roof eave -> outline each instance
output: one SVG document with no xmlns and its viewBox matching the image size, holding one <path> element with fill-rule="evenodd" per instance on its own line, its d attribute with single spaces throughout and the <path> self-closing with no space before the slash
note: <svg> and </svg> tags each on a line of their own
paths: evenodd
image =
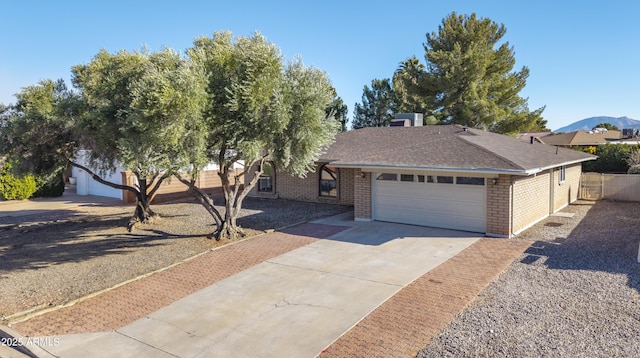
<svg viewBox="0 0 640 358">
<path fill-rule="evenodd" d="M 491 174 L 495 175 L 499 174 L 520 175 L 529 175 L 526 171 L 515 169 L 476 168 L 466 168 L 444 167 L 422 166 L 395 166 L 375 165 L 351 163 L 334 163 L 333 166 L 340 168 L 358 168 L 366 172 L 372 172 L 390 170 L 410 170 L 433 171 L 439 171 L 444 172 L 446 171 L 463 172 L 481 174 Z"/>
<path fill-rule="evenodd" d="M 547 166 L 538 168 L 530 169 L 527 171 L 531 174 L 539 173 L 540 172 L 553 168 L 581 163 L 583 162 L 597 159 L 597 155 L 592 157 L 562 162 L 560 163 Z"/>
<path fill-rule="evenodd" d="M 480 174 L 491 174 L 495 175 L 500 174 L 526 176 L 536 174 L 552 168 L 580 163 L 585 161 L 598 159 L 595 156 L 590 158 L 579 159 L 557 163 L 548 166 L 525 169 L 510 169 L 488 168 L 466 168 L 446 167 L 424 166 L 395 166 L 374 164 L 352 163 L 332 163 L 333 166 L 340 168 L 358 168 L 366 172 L 371 172 L 389 170 L 412 170 L 435 171 L 447 171 L 464 172 Z"/>
</svg>

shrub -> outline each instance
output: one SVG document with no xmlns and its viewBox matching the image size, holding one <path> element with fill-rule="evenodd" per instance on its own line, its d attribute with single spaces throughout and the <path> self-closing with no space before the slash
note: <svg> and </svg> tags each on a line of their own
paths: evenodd
<svg viewBox="0 0 640 358">
<path fill-rule="evenodd" d="M 595 155 L 599 156 L 597 160 L 585 162 L 583 164 L 583 171 L 586 172 L 615 173 L 626 173 L 630 167 L 627 161 L 633 149 L 637 149 L 637 147 L 625 144 L 612 144 L 608 143 L 603 145 L 597 146 Z"/>
<path fill-rule="evenodd" d="M 58 173 L 51 176 L 49 180 L 41 178 L 37 178 L 37 191 L 32 195 L 35 197 L 57 197 L 62 196 L 65 189 L 65 185 L 62 173 Z"/>
<path fill-rule="evenodd" d="M 12 172 L 12 164 L 7 161 L 0 172 L 0 196 L 5 200 L 17 200 L 28 199 L 36 192 L 37 188 L 36 180 L 33 175 L 27 175 L 21 178 L 15 176 Z"/>
<path fill-rule="evenodd" d="M 632 165 L 629 169 L 627 173 L 630 174 L 640 174 L 640 164 L 635 164 L 637 165 Z"/>
<path fill-rule="evenodd" d="M 626 160 L 627 164 L 631 167 L 640 164 L 640 149 L 636 148 L 635 149 L 631 151 Z"/>
</svg>

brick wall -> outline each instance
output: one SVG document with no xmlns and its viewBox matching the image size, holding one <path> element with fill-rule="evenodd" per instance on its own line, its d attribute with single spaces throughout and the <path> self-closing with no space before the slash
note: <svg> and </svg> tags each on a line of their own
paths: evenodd
<svg viewBox="0 0 640 358">
<path fill-rule="evenodd" d="M 561 209 L 577 199 L 578 199 L 580 178 L 582 171 L 580 163 L 569 166 L 566 167 L 565 181 L 560 184 L 559 178 L 560 172 L 559 168 L 554 169 L 553 176 L 553 191 L 554 189 L 553 197 L 554 201 L 553 210 L 555 212 Z"/>
<path fill-rule="evenodd" d="M 164 180 L 151 202 L 156 203 L 179 199 L 191 197 L 193 195 L 188 191 L 188 187 L 175 178 L 171 177 Z M 205 170 L 200 173 L 200 175 L 196 181 L 196 185 L 210 194 L 222 195 L 222 185 L 221 180 L 216 170 Z M 122 172 L 123 184 L 133 186 L 135 182 L 135 176 L 130 172 Z M 127 203 L 134 203 L 136 199 L 135 195 L 129 191 L 123 190 L 123 200 Z M 242 169 L 236 169 L 236 173 L 241 173 Z M 242 175 L 240 179 L 242 183 L 244 178 Z"/>
<path fill-rule="evenodd" d="M 489 235 L 506 236 L 510 236 L 511 223 L 510 219 L 511 209 L 511 176 L 507 175 L 499 175 L 494 185 L 491 179 L 487 179 L 487 214 L 486 233 Z"/>
<path fill-rule="evenodd" d="M 495 185 L 487 184 L 487 234 L 497 235 L 510 237 L 524 230 L 548 216 L 550 212 L 550 201 L 553 197 L 553 212 L 557 211 L 578 198 L 581 164 L 566 167 L 566 178 L 563 183 L 559 183 L 559 168 L 548 170 L 533 176 L 522 177 L 516 176 L 500 175 Z M 554 191 L 551 198 L 550 190 Z"/>
<path fill-rule="evenodd" d="M 513 184 L 513 230 L 512 234 L 516 234 L 548 216 L 550 205 L 549 189 L 550 185 L 550 177 L 551 173 L 548 169 L 547 171 L 526 177 L 514 177 Z"/>
<path fill-rule="evenodd" d="M 363 172 L 359 169 L 355 169 L 353 174 L 354 182 L 354 216 L 356 220 L 372 220 L 372 207 L 371 202 L 372 190 L 371 185 L 372 181 L 371 177 L 372 173 L 367 172 Z"/>
<path fill-rule="evenodd" d="M 355 185 L 356 169 L 348 168 L 339 168 L 339 184 L 340 188 L 339 193 L 340 203 L 346 205 L 355 205 Z"/>
<path fill-rule="evenodd" d="M 277 193 L 280 183 L 280 177 L 283 176 L 278 173 L 272 177 L 272 186 L 273 190 L 270 192 L 262 192 L 258 191 L 258 183 L 250 190 L 249 196 L 255 197 L 272 198 L 277 198 Z M 254 163 L 245 174 L 245 178 L 244 179 L 245 183 L 249 183 L 254 177 L 254 173 L 256 172 L 257 168 L 257 163 Z"/>
<path fill-rule="evenodd" d="M 354 205 L 354 169 L 346 168 L 337 168 L 338 178 L 336 183 L 338 190 L 337 197 L 328 197 L 319 195 L 319 173 L 320 167 L 325 163 L 318 163 L 313 171 L 308 173 L 304 178 L 295 177 L 276 169 L 276 173 L 273 179 L 273 192 L 267 193 L 258 191 L 256 186 L 250 192 L 250 196 L 261 197 L 280 198 L 294 200 L 336 204 L 349 205 Z M 244 181 L 248 182 L 256 170 L 249 170 Z"/>
</svg>

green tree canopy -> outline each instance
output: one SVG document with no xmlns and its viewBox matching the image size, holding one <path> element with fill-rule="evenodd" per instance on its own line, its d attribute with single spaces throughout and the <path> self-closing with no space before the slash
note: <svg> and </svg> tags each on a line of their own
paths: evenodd
<svg viewBox="0 0 640 358">
<path fill-rule="evenodd" d="M 67 163 L 67 158 L 72 157 L 78 148 L 76 132 L 76 117 L 79 113 L 78 96 L 68 89 L 63 80 L 42 80 L 38 84 L 23 88 L 21 92 L 16 95 L 17 100 L 15 105 L 6 107 L 3 113 L 2 150 L 12 158 L 17 171 L 21 173 L 32 173 L 47 179 L 60 173 Z"/>
<path fill-rule="evenodd" d="M 521 131 L 541 131 L 546 129 L 546 121 L 541 117 L 545 107 L 533 110 L 528 109 L 528 100 L 519 96 L 520 91 L 524 88 L 529 74 L 529 69 L 524 67 L 519 71 L 514 71 L 515 59 L 513 49 L 508 42 L 500 43 L 506 32 L 505 26 L 484 18 L 477 18 L 475 14 L 469 15 L 459 15 L 453 12 L 443 20 L 437 31 L 426 34 L 426 40 L 424 44 L 426 65 L 421 64 L 415 56 L 403 61 L 395 72 L 393 78 L 394 91 L 396 96 L 397 109 L 402 112 L 420 112 L 425 114 L 425 122 L 429 124 L 459 124 L 502 133 L 509 133 Z"/>
<path fill-rule="evenodd" d="M 190 137 L 201 126 L 202 110 L 206 96 L 204 74 L 201 68 L 171 49 L 166 49 L 154 53 L 121 51 L 112 55 L 104 50 L 100 51 L 89 64 L 74 66 L 72 70 L 74 84 L 80 91 L 85 113 L 79 117 L 80 138 L 82 147 L 90 150 L 91 165 L 104 172 L 113 170 L 119 165 L 131 171 L 138 181 L 135 187 L 126 186 L 121 188 L 135 193 L 138 203 L 133 223 L 148 220 L 154 215 L 149 206 L 151 199 L 163 181 L 181 168 L 188 166 L 189 162 L 184 150 L 184 142 L 190 142 Z M 113 183 L 103 183 L 118 188 Z"/>
<path fill-rule="evenodd" d="M 499 44 L 506 33 L 506 28 L 486 18 L 477 18 L 475 14 L 470 15 L 459 15 L 454 12 L 444 19 L 437 32 L 428 33 L 424 48 L 426 53 L 428 81 L 435 90 L 434 103 L 434 114 L 441 123 L 456 123 L 479 128 L 492 129 L 503 132 L 513 130 L 523 126 L 530 130 L 538 124 L 543 124 L 540 116 L 543 109 L 530 112 L 527 106 L 527 100 L 519 96 L 519 92 L 524 88 L 530 70 L 525 66 L 519 71 L 513 71 L 515 61 L 513 48 L 507 42 Z M 501 125 L 506 121 L 510 122 L 508 126 Z"/>
<path fill-rule="evenodd" d="M 187 185 L 215 219 L 218 227 L 213 235 L 217 238 L 234 237 L 242 233 L 236 222 L 244 198 L 257 183 L 265 161 L 272 161 L 278 169 L 294 175 L 303 176 L 312 169 L 322 150 L 331 143 L 338 129 L 338 123 L 332 118 L 328 118 L 326 110 L 330 105 L 335 93 L 326 74 L 318 69 L 306 67 L 298 58 L 285 65 L 279 49 L 258 33 L 250 37 L 238 37 L 234 39 L 230 32 L 217 32 L 211 37 L 198 37 L 188 53 L 192 60 L 206 69 L 208 101 L 204 113 L 205 130 L 200 132 L 204 147 L 192 149 L 192 179 L 208 162 L 216 162 L 225 197 L 225 207 L 224 218 L 214 206 L 212 198 L 197 187 L 194 180 L 179 176 L 180 180 Z M 252 180 L 245 182 L 242 191 L 240 179 L 244 173 L 237 173 L 232 169 L 240 165 L 253 172 Z"/>
<path fill-rule="evenodd" d="M 4 157 L 8 151 L 9 145 L 6 129 L 7 123 L 9 119 L 12 115 L 12 107 L 0 103 L 0 164 L 1 166 Z"/>
<path fill-rule="evenodd" d="M 62 80 L 56 81 L 47 80 L 25 88 L 17 97 L 17 103 L 4 122 L 3 135 L 8 143 L 10 154 L 20 166 L 40 176 L 46 173 L 57 173 L 68 164 L 85 170 L 97 181 L 114 188 L 130 191 L 136 195 L 137 204 L 130 228 L 137 222 L 149 220 L 154 215 L 149 206 L 151 198 L 163 180 L 177 170 L 189 164 L 188 157 L 183 156 L 183 142 L 188 141 L 201 121 L 202 109 L 206 95 L 203 71 L 172 50 L 166 49 L 157 53 L 120 51 L 114 55 L 101 50 L 89 64 L 72 67 L 73 82 L 79 92 L 69 91 Z M 133 172 L 137 179 L 135 186 L 105 181 L 101 176 L 121 166 Z M 81 148 L 90 152 L 89 167 L 79 161 L 78 152 Z"/>
<path fill-rule="evenodd" d="M 340 127 L 340 131 L 347 131 L 347 124 L 348 120 L 347 117 L 348 109 L 347 105 L 343 102 L 342 98 L 336 94 L 334 88 L 334 97 L 330 105 L 326 111 L 327 115 L 332 117 L 339 123 Z"/>
<path fill-rule="evenodd" d="M 619 131 L 620 129 L 616 126 L 609 123 L 600 123 L 592 128 L 592 130 L 595 130 L 597 128 L 604 128 L 608 130 L 612 130 Z"/>
<path fill-rule="evenodd" d="M 356 129 L 366 127 L 379 127 L 388 126 L 396 111 L 395 96 L 389 79 L 375 79 L 371 81 L 371 89 L 366 84 L 363 89 L 362 103 L 356 103 L 354 107 L 354 113 L 353 128 Z"/>
<path fill-rule="evenodd" d="M 594 154 L 598 156 L 596 160 L 585 162 L 583 164 L 583 172 L 617 173 L 626 173 L 633 164 L 634 156 L 634 152 L 640 149 L 640 146 L 636 145 L 618 144 L 607 143 L 602 145 L 597 146 Z"/>
<path fill-rule="evenodd" d="M 429 98 L 431 93 L 427 87 L 426 78 L 426 67 L 414 56 L 403 61 L 394 73 L 392 80 L 394 93 L 396 97 L 397 110 L 402 113 L 422 113 L 426 115 L 430 114 L 433 106 Z"/>
</svg>

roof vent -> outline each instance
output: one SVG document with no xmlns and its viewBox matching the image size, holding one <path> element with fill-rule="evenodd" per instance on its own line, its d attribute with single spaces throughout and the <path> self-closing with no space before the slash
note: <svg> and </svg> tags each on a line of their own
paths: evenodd
<svg viewBox="0 0 640 358">
<path fill-rule="evenodd" d="M 410 127 L 411 125 L 411 121 L 407 119 L 394 119 L 390 121 L 389 126 L 392 127 Z"/>
<path fill-rule="evenodd" d="M 421 113 L 398 113 L 396 114 L 395 115 L 395 119 L 391 121 L 393 122 L 399 120 L 402 122 L 402 120 L 408 120 L 408 125 L 407 124 L 396 124 L 391 126 L 424 126 L 423 125 L 423 114 Z"/>
</svg>

